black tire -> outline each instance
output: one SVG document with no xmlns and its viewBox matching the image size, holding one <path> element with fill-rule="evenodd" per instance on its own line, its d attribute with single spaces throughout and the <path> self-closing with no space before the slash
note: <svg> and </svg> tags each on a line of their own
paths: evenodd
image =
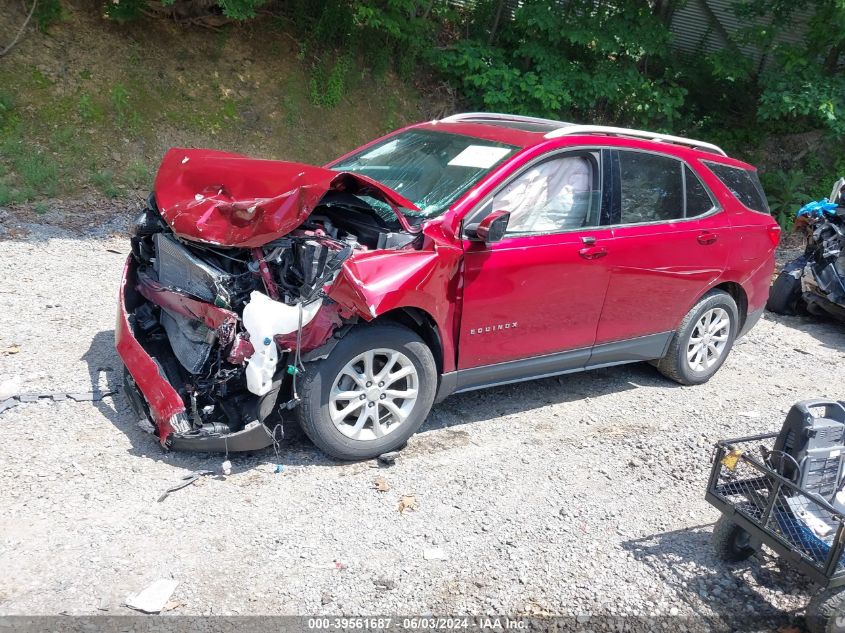
<svg viewBox="0 0 845 633">
<path fill-rule="evenodd" d="M 805 617 L 807 628 L 810 633 L 845 633 L 845 588 L 839 587 L 823 590 L 813 597 L 806 608 Z"/>
<path fill-rule="evenodd" d="M 782 271 L 777 277 L 771 287 L 766 307 L 770 311 L 777 314 L 788 315 L 792 315 L 796 314 L 798 304 L 801 299 L 801 281 L 788 272 Z"/>
<path fill-rule="evenodd" d="M 431 351 L 418 335 L 403 326 L 391 324 L 357 326 L 347 333 L 327 357 L 308 364 L 298 383 L 301 402 L 298 408 L 298 416 L 301 427 L 312 442 L 325 453 L 343 460 L 365 460 L 401 448 L 424 422 L 434 401 L 437 383 L 437 368 Z M 341 432 L 331 419 L 329 404 L 331 388 L 345 366 L 360 354 L 377 349 L 395 350 L 403 354 L 416 370 L 418 384 L 416 401 L 405 419 L 393 430 L 378 438 L 364 440 L 354 439 Z M 375 411 L 382 411 L 381 407 L 375 405 Z"/>
<path fill-rule="evenodd" d="M 733 563 L 744 561 L 755 553 L 755 549 L 750 544 L 748 532 L 724 515 L 715 524 L 712 535 L 712 543 L 716 554 L 719 559 L 726 562 Z"/>
<path fill-rule="evenodd" d="M 716 373 L 730 353 L 738 331 L 739 317 L 737 306 L 733 298 L 726 292 L 719 290 L 711 290 L 702 297 L 684 318 L 675 333 L 664 357 L 653 363 L 663 375 L 683 385 L 695 385 L 705 383 Z M 687 358 L 687 350 L 689 342 L 698 322 L 703 315 L 714 308 L 722 308 L 728 315 L 730 322 L 727 342 L 715 363 L 706 369 L 694 370 Z"/>
</svg>

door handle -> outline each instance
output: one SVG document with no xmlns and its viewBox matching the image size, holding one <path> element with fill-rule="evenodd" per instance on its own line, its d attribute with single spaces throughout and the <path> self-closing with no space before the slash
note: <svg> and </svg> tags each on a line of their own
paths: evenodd
<svg viewBox="0 0 845 633">
<path fill-rule="evenodd" d="M 603 257 L 607 254 L 607 249 L 604 247 L 586 247 L 579 250 L 579 255 L 584 258 L 590 260 L 597 259 Z"/>
<path fill-rule="evenodd" d="M 718 235 L 707 231 L 704 231 L 697 236 L 697 240 L 700 244 L 705 245 L 709 245 L 714 243 L 718 240 Z"/>
</svg>

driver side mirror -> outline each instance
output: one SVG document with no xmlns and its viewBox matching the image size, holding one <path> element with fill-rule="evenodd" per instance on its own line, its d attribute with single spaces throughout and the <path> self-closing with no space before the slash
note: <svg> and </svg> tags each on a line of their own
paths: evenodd
<svg viewBox="0 0 845 633">
<path fill-rule="evenodd" d="M 509 221 L 510 215 L 509 211 L 499 210 L 490 213 L 478 224 L 469 225 L 466 230 L 469 237 L 473 237 L 482 240 L 486 243 L 493 243 L 501 241 L 504 237 L 506 233 Z"/>
</svg>

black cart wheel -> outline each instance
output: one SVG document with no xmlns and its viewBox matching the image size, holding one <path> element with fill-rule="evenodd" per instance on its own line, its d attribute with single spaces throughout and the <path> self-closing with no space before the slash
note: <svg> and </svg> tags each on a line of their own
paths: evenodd
<svg viewBox="0 0 845 633">
<path fill-rule="evenodd" d="M 812 633 L 845 633 L 845 588 L 839 587 L 823 590 L 813 597 L 806 608 L 805 617 L 808 630 Z"/>
<path fill-rule="evenodd" d="M 720 559 L 726 562 L 740 562 L 750 557 L 755 551 L 751 544 L 749 533 L 726 516 L 723 515 L 716 523 L 713 530 L 712 541 L 716 554 Z"/>
</svg>

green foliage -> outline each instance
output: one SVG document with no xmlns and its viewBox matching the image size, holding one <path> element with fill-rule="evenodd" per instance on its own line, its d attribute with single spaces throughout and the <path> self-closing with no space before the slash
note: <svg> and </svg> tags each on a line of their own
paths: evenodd
<svg viewBox="0 0 845 633">
<path fill-rule="evenodd" d="M 134 159 L 129 162 L 126 168 L 124 176 L 126 181 L 131 187 L 138 188 L 148 188 L 152 183 L 152 173 L 149 166 L 144 162 L 138 159 Z"/>
<path fill-rule="evenodd" d="M 93 171 L 90 178 L 90 182 L 105 195 L 110 198 L 114 198 L 120 195 L 120 190 L 114 182 L 114 173 L 110 170 L 105 169 Z"/>
<path fill-rule="evenodd" d="M 140 18 L 150 2 L 156 0 L 106 0 L 103 4 L 103 12 L 106 17 L 120 23 L 128 22 Z M 258 8 L 265 4 L 267 0 L 216 0 L 216 4 L 225 16 L 238 21 L 244 21 L 256 17 Z M 176 0 L 158 0 L 160 4 L 166 6 L 173 5 Z"/>
<path fill-rule="evenodd" d="M 314 105 L 326 107 L 336 107 L 340 102 L 345 92 L 345 80 L 351 64 L 349 58 L 345 56 L 340 56 L 326 73 L 325 64 L 317 66 L 309 82 L 309 99 Z"/>
<path fill-rule="evenodd" d="M 77 109 L 78 114 L 83 122 L 88 124 L 100 122 L 104 118 L 104 114 L 102 108 L 94 102 L 91 96 L 86 93 L 82 93 L 79 98 Z"/>
<path fill-rule="evenodd" d="M 670 127 L 687 92 L 664 70 L 669 54 L 669 34 L 661 22 L 653 17 L 645 3 L 629 0 L 596 6 L 591 0 L 573 0 L 563 5 L 547 0 L 528 0 L 517 10 L 513 19 L 498 27 L 499 31 L 459 40 L 434 60 L 436 65 L 469 100 L 474 107 L 552 117 L 622 121 Z"/>
<path fill-rule="evenodd" d="M 132 106 L 128 89 L 123 85 L 118 83 L 113 86 L 110 93 L 111 104 L 114 111 L 116 123 L 121 129 L 125 129 L 131 132 L 137 132 L 141 124 L 141 116 Z"/>
<path fill-rule="evenodd" d="M 813 198 L 812 194 L 808 192 L 812 186 L 803 170 L 794 170 L 788 171 L 778 170 L 770 172 L 766 172 L 761 175 L 761 181 L 768 200 L 772 215 L 784 230 L 788 230 L 792 228 L 797 210 Z"/>
<path fill-rule="evenodd" d="M 60 0 L 38 0 L 38 4 L 34 13 L 34 19 L 40 30 L 44 31 L 51 25 L 60 21 L 63 17 L 63 12 Z"/>
<path fill-rule="evenodd" d="M 119 23 L 125 23 L 140 18 L 147 6 L 147 0 L 107 0 L 103 6 L 104 16 Z"/>
</svg>

